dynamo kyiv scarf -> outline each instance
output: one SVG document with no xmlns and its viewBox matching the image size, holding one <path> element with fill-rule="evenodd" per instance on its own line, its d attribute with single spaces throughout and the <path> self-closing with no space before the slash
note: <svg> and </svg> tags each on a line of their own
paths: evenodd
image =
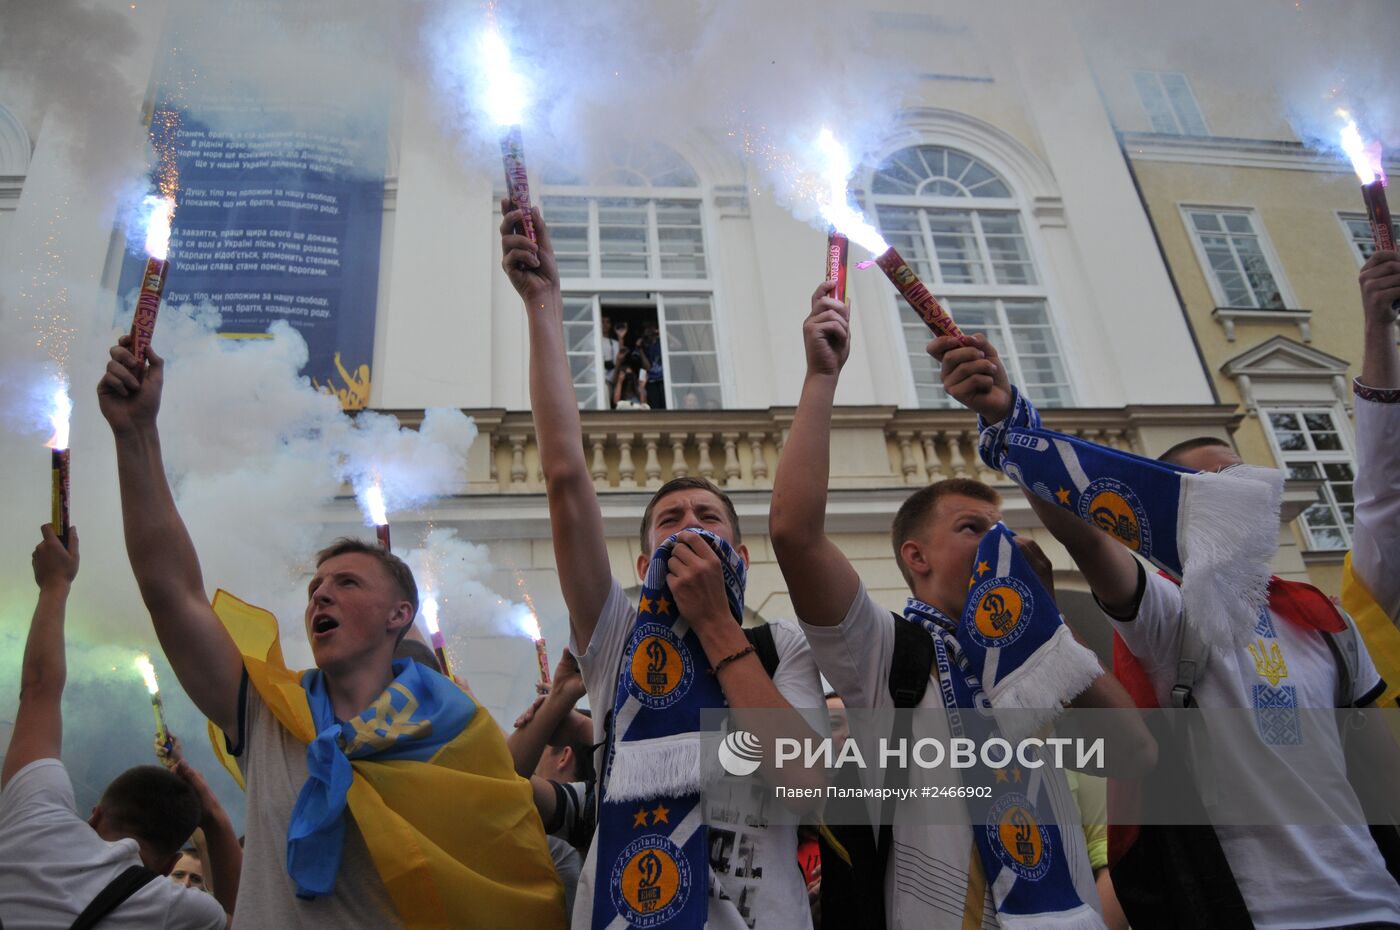
<svg viewBox="0 0 1400 930">
<path fill-rule="evenodd" d="M 934 606 L 910 597 L 904 619 L 922 626 L 933 636 L 938 681 L 953 737 L 970 736 L 981 744 L 1002 732 L 991 710 L 1013 709 L 1037 719 L 1016 718 L 1011 740 L 1023 738 L 1059 713 L 1061 703 L 1078 695 L 1103 672 L 1094 654 L 1074 640 L 1053 601 L 1014 542 L 1014 533 L 998 523 L 980 543 L 961 622 L 956 622 Z M 976 846 L 1001 927 L 1011 930 L 1103 930 L 1102 918 L 1078 896 L 1061 831 L 1051 811 L 1046 779 L 1056 776 L 1055 769 L 1044 765 L 1033 769 L 977 767 L 964 774 L 965 785 L 990 787 L 990 795 L 966 800 Z"/>
<path fill-rule="evenodd" d="M 671 536 L 654 553 L 641 588 L 636 621 L 623 652 L 612 714 L 612 736 L 601 779 L 595 883 L 591 927 L 595 930 L 629 927 L 702 928 L 707 923 L 709 886 L 708 839 L 701 796 L 704 774 L 700 712 L 726 703 L 697 636 L 678 611 L 666 583 L 667 564 L 678 536 Z M 736 551 L 713 533 L 691 528 L 714 548 L 722 563 L 729 606 L 736 621 L 742 622 L 746 567 Z"/>
<path fill-rule="evenodd" d="M 1266 604 L 1271 560 L 1277 545 L 1283 476 L 1278 470 L 1241 465 L 1216 473 L 1200 473 L 1042 428 L 1038 412 L 1015 388 L 1013 411 L 1004 421 L 989 425 L 979 418 L 981 459 L 1029 492 L 1078 516 L 1181 581 L 1186 620 L 1196 625 L 1205 643 L 1235 649 L 1249 639 L 1260 611 Z"/>
<path fill-rule="evenodd" d="M 347 723 L 336 719 L 323 674 L 319 669 L 308 671 L 301 679 L 317 734 L 307 747 L 308 778 L 297 797 L 288 828 L 287 868 L 301 898 L 312 898 L 332 893 L 341 860 L 346 823 L 347 798 L 353 777 L 352 759 L 427 761 L 469 725 L 477 706 L 455 683 L 407 658 L 393 661 L 394 681 L 367 710 Z"/>
</svg>

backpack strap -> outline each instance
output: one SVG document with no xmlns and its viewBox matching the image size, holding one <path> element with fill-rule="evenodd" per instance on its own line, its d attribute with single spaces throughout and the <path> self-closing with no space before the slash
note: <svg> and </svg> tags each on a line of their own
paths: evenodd
<svg viewBox="0 0 1400 930">
<path fill-rule="evenodd" d="M 770 679 L 774 677 L 779 665 L 779 656 L 771 627 L 767 622 L 758 626 L 744 628 L 743 632 L 755 651 Z"/>
<path fill-rule="evenodd" d="M 895 619 L 895 641 L 888 682 L 889 692 L 896 708 L 909 709 L 917 707 L 926 693 L 935 659 L 935 651 L 931 635 L 921 627 L 892 612 Z"/>
<path fill-rule="evenodd" d="M 1178 657 L 1176 676 L 1170 694 L 1171 706 L 1176 710 L 1195 707 L 1194 688 L 1203 675 L 1209 660 L 1210 649 L 1201 636 L 1195 625 L 1184 621 L 1180 623 L 1182 630 L 1181 648 Z"/>
<path fill-rule="evenodd" d="M 140 864 L 129 867 L 110 881 L 79 915 L 69 930 L 90 930 L 139 890 L 157 877 L 157 873 Z"/>
</svg>

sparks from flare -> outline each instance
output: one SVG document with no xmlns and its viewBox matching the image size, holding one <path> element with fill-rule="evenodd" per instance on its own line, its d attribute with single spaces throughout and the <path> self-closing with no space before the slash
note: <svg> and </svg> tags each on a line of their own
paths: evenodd
<svg viewBox="0 0 1400 930">
<path fill-rule="evenodd" d="M 488 23 L 478 43 L 479 63 L 483 79 L 481 103 L 488 118 L 499 128 L 521 125 L 529 102 L 529 89 L 524 77 L 514 66 L 511 52 L 494 18 L 494 10 L 488 10 Z"/>
<path fill-rule="evenodd" d="M 1345 122 L 1340 132 L 1340 144 L 1352 164 L 1353 169 L 1362 184 L 1371 184 L 1378 180 L 1383 184 L 1387 181 L 1382 162 L 1382 151 L 1379 142 L 1365 143 L 1355 121 L 1347 110 L 1339 108 L 1336 113 Z"/>
<path fill-rule="evenodd" d="M 376 476 L 373 480 L 362 488 L 358 495 L 360 505 L 368 524 L 375 527 L 388 525 L 387 509 L 380 479 Z"/>
<path fill-rule="evenodd" d="M 68 449 L 72 406 L 67 379 L 60 379 L 51 396 L 52 404 L 49 420 L 54 433 L 46 444 L 48 448 L 59 452 Z"/>
<path fill-rule="evenodd" d="M 159 687 L 155 668 L 149 656 L 145 654 L 140 654 L 136 658 L 134 663 L 142 677 L 149 694 L 154 696 L 159 694 Z"/>
<path fill-rule="evenodd" d="M 835 229 L 875 255 L 881 255 L 891 248 L 877 230 L 851 202 L 848 181 L 853 172 L 853 166 L 845 149 L 830 130 L 824 127 L 819 134 L 817 146 L 824 163 L 822 175 L 828 186 L 820 203 L 821 214 Z"/>
</svg>

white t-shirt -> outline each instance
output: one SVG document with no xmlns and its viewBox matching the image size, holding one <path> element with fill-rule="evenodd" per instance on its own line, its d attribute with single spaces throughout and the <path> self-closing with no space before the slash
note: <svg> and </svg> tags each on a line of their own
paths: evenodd
<svg viewBox="0 0 1400 930">
<path fill-rule="evenodd" d="M 712 799 L 707 812 L 712 877 L 709 916 L 710 930 L 810 930 L 811 920 L 805 885 L 798 863 L 796 828 L 784 824 L 749 823 L 755 818 L 739 818 Z M 615 579 L 586 651 L 571 642 L 595 708 L 593 719 L 596 743 L 604 741 L 604 716 L 613 703 L 623 651 L 636 619 L 636 609 Z M 805 638 L 791 621 L 770 621 L 779 662 L 772 681 L 781 695 L 795 708 L 824 708 L 820 679 Z M 580 878 L 573 914 L 574 926 L 588 927 L 592 912 L 598 839 L 596 832 Z M 734 809 L 757 809 L 757 802 L 738 798 Z M 603 748 L 596 755 L 596 765 L 601 772 Z"/>
<path fill-rule="evenodd" d="M 111 881 L 131 866 L 142 864 L 136 839 L 123 839 L 112 843 L 102 839 L 78 814 L 71 781 L 60 759 L 50 758 L 33 761 L 15 774 L 0 795 L 0 916 L 7 930 L 66 930 Z M 227 916 L 212 894 L 180 886 L 159 876 L 138 890 L 100 923 L 103 930 L 213 930 L 226 926 Z"/>
<path fill-rule="evenodd" d="M 1355 401 L 1356 471 L 1353 489 L 1355 502 L 1355 526 L 1353 532 L 1353 568 L 1380 605 L 1394 621 L 1400 624 L 1400 457 L 1395 454 L 1397 438 L 1400 434 L 1400 403 L 1379 403 L 1358 396 Z"/>
<path fill-rule="evenodd" d="M 243 721 L 243 741 L 236 759 L 247 785 L 245 852 L 239 894 L 235 907 L 235 928 L 294 930 L 336 930 L 350 926 L 398 927 L 402 926 L 354 818 L 347 808 L 342 858 L 332 894 L 310 900 L 299 899 L 286 867 L 287 832 L 295 802 L 308 776 L 306 745 L 295 738 L 268 709 L 251 683 L 247 684 Z"/>
<path fill-rule="evenodd" d="M 1302 797 L 1330 805 L 1340 823 L 1364 824 L 1365 818 L 1346 780 L 1344 753 L 1336 729 L 1289 724 L 1286 709 L 1335 707 L 1338 684 L 1337 662 L 1322 635 L 1269 611 L 1256 624 L 1254 641 L 1232 653 L 1213 652 L 1192 694 L 1201 708 L 1256 708 L 1262 736 L 1253 744 L 1212 745 L 1216 777 L 1253 784 L 1266 777 L 1273 796 L 1290 796 L 1294 811 Z M 1257 930 L 1302 930 L 1376 921 L 1400 922 L 1400 892 L 1365 826 L 1221 826 L 1215 831 Z M 1135 619 L 1112 622 L 1151 680 L 1160 705 L 1168 708 L 1181 646 L 1182 597 L 1178 585 L 1154 573 L 1144 573 L 1145 586 Z M 1372 695 L 1381 679 L 1363 647 L 1351 698 L 1356 702 Z M 1249 645 L 1265 660 L 1257 670 Z"/>
<path fill-rule="evenodd" d="M 970 866 L 977 853 L 969 825 L 932 825 L 902 822 L 896 811 L 890 858 L 885 874 L 886 915 L 893 930 L 961 930 L 969 903 Z M 892 708 L 888 684 L 895 639 L 896 618 L 868 595 L 863 582 L 843 621 L 835 626 L 801 625 L 821 671 L 848 708 Z M 1046 766 L 1045 793 L 1056 823 L 1064 826 L 1060 833 L 1076 891 L 1082 900 L 1097 911 L 1100 906 L 1076 808 L 1064 773 Z M 989 885 L 981 903 L 981 928 L 999 927 Z M 944 709 L 941 691 L 935 679 L 926 690 L 918 708 Z M 915 732 L 914 739 L 930 735 Z"/>
</svg>

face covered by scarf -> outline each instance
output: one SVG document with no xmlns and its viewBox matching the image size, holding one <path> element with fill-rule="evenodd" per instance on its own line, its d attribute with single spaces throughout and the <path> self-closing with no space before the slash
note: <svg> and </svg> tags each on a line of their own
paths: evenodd
<svg viewBox="0 0 1400 930">
<path fill-rule="evenodd" d="M 725 706 L 725 698 L 697 636 L 678 609 L 666 582 L 668 562 L 678 537 L 672 536 L 656 548 L 641 588 L 636 621 L 624 649 L 611 718 L 612 739 L 603 768 L 592 925 L 595 930 L 620 926 L 680 928 L 701 928 L 707 923 L 709 886 L 708 837 L 701 800 L 705 777 L 705 746 L 699 730 L 702 710 Z M 730 611 L 737 623 L 742 621 L 746 566 L 734 548 L 714 534 L 698 529 L 687 529 L 705 539 L 720 558 Z"/>
<path fill-rule="evenodd" d="M 1062 705 L 1084 691 L 1103 671 L 1093 653 L 1075 640 L 1051 597 L 1018 547 L 1013 533 L 1000 522 L 980 542 L 969 583 L 969 594 L 961 618 L 955 620 L 937 608 L 910 597 L 903 618 L 924 628 L 933 637 L 937 680 L 954 737 L 970 737 L 980 744 L 1004 734 L 1013 742 L 1030 735 L 1058 715 Z M 991 888 L 1000 926 L 1013 930 L 1048 927 L 1093 930 L 1103 927 L 1100 916 L 1078 896 L 1060 827 L 1049 814 L 1046 792 L 1047 766 L 1030 769 L 1027 777 L 1008 778 L 1006 770 L 980 766 L 963 775 L 967 784 L 988 787 L 991 795 L 968 798 L 967 806 L 983 873 Z M 998 711 L 1009 712 L 1006 726 L 998 726 Z"/>
</svg>

